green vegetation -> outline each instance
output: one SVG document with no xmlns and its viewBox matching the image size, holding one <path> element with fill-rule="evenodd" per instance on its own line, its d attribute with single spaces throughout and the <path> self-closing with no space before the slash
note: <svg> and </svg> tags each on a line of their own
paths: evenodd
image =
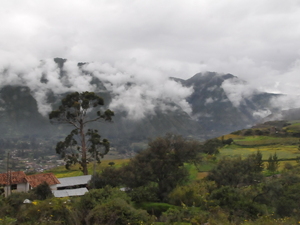
<svg viewBox="0 0 300 225">
<path fill-rule="evenodd" d="M 123 160 L 104 160 L 99 164 L 88 164 L 87 168 L 90 174 L 94 174 L 89 185 L 90 192 L 81 197 L 56 199 L 52 197 L 46 187 L 39 187 L 28 193 L 15 193 L 6 199 L 0 198 L 0 224 L 4 221 L 8 224 L 137 224 L 179 224 L 194 225 L 207 223 L 211 225 L 223 224 L 234 225 L 287 225 L 299 223 L 300 195 L 300 167 L 298 155 L 299 138 L 293 135 L 298 132 L 294 123 L 290 124 L 281 122 L 282 127 L 274 130 L 278 132 L 268 133 L 265 125 L 261 133 L 257 127 L 211 140 L 201 143 L 197 141 L 184 139 L 180 136 L 172 135 L 157 138 L 149 142 L 147 149 L 138 152 L 136 156 L 131 159 Z M 74 164 L 68 171 L 63 167 L 56 168 L 51 171 L 59 177 L 81 175 Z M 26 198 L 34 201 L 30 205 L 21 203 Z M 285 132 L 290 127 L 293 132 Z M 124 187 L 125 191 L 119 189 Z"/>
<path fill-rule="evenodd" d="M 200 153 L 203 152 L 202 145 L 196 141 L 188 141 L 179 136 L 169 134 L 164 137 L 161 137 L 149 142 L 149 147 L 145 150 L 139 153 L 126 165 L 120 168 L 106 167 L 93 183 L 100 185 L 95 188 L 101 188 L 106 185 L 116 186 L 119 185 L 123 185 L 133 190 L 135 196 L 142 194 L 139 198 L 153 198 L 153 195 L 145 196 L 145 194 L 148 190 L 155 191 L 155 197 L 161 201 L 167 198 L 167 195 L 178 185 L 186 183 L 189 179 L 189 174 L 187 168 L 187 163 L 191 163 L 195 165 L 199 164 L 201 160 L 201 156 Z"/>
<path fill-rule="evenodd" d="M 61 104 L 58 109 L 53 111 L 49 114 L 49 118 L 52 123 L 66 124 L 74 128 L 64 140 L 57 143 L 56 148 L 56 153 L 60 155 L 65 160 L 67 169 L 69 169 L 71 165 L 80 164 L 80 169 L 84 175 L 88 175 L 87 163 L 95 159 L 99 164 L 101 158 L 108 153 L 110 146 L 108 140 L 106 139 L 101 140 L 101 137 L 98 133 L 98 129 L 86 129 L 87 124 L 100 120 L 111 121 L 115 113 L 108 109 L 104 113 L 97 111 L 95 116 L 91 119 L 88 115 L 88 111 L 100 106 L 104 105 L 104 100 L 92 92 L 81 92 L 83 93 L 73 92 L 62 99 Z"/>
<path fill-rule="evenodd" d="M 296 158 L 299 156 L 300 152 L 298 148 L 299 144 L 299 136 L 300 125 L 299 121 L 293 121 L 289 122 L 285 121 L 274 121 L 259 125 L 251 129 L 243 130 L 238 131 L 224 137 L 233 138 L 234 142 L 229 146 L 225 146 L 220 149 L 220 156 L 235 156 L 240 155 L 244 157 L 258 150 L 263 154 L 263 160 L 267 161 L 270 155 L 276 154 L 280 160 L 293 160 L 295 165 Z"/>
<path fill-rule="evenodd" d="M 296 133 L 300 132 L 300 122 L 298 121 L 293 121 L 293 124 L 290 125 L 284 128 L 285 131 L 289 133 Z"/>
<path fill-rule="evenodd" d="M 43 183 L 39 185 L 31 190 L 32 194 L 32 197 L 35 199 L 40 200 L 44 200 L 48 198 L 53 197 L 52 191 L 51 190 L 49 186 L 46 182 L 43 182 Z"/>
<path fill-rule="evenodd" d="M 224 186 L 228 186 L 237 187 L 240 185 L 251 185 L 262 181 L 263 176 L 261 172 L 263 171 L 264 167 L 262 159 L 262 154 L 257 150 L 256 154 L 252 154 L 243 159 L 240 157 L 227 158 L 223 158 L 217 163 L 216 167 L 211 170 L 207 178 L 211 180 L 215 181 L 218 187 Z"/>
<path fill-rule="evenodd" d="M 94 164 L 95 166 L 95 171 L 101 171 L 105 168 L 108 167 L 110 162 L 114 162 L 115 164 L 114 163 L 113 167 L 120 167 L 123 165 L 127 164 L 130 160 L 131 159 L 118 159 L 110 160 L 112 159 L 108 159 L 106 160 L 102 160 L 100 164 L 96 163 L 97 164 L 92 163 L 88 164 L 87 169 L 88 167 L 89 174 L 93 174 L 94 170 Z M 64 166 L 60 166 L 47 171 L 48 172 L 50 172 L 56 175 L 57 178 L 70 177 L 74 176 L 78 176 L 82 175 L 82 173 L 75 164 L 68 169 L 67 171 L 66 168 Z"/>
</svg>

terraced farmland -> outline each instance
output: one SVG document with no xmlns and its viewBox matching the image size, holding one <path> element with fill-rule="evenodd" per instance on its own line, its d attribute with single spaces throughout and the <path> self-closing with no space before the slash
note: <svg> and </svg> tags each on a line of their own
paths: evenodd
<svg viewBox="0 0 300 225">
<path fill-rule="evenodd" d="M 269 156 L 276 153 L 279 159 L 283 161 L 288 161 L 292 164 L 296 164 L 296 158 L 300 156 L 299 146 L 300 144 L 299 133 L 300 135 L 300 125 L 299 121 L 294 121 L 284 122 L 280 121 L 280 123 L 275 121 L 276 122 L 269 122 L 251 129 L 244 130 L 237 132 L 233 134 L 226 135 L 222 138 L 226 139 L 231 138 L 235 141 L 231 145 L 227 145 L 220 149 L 220 154 L 218 158 L 225 156 L 235 156 L 240 155 L 244 157 L 259 150 L 263 156 L 263 160 L 268 160 Z M 276 127 L 275 124 L 283 124 L 285 125 Z M 256 135 L 256 133 L 262 133 L 265 135 Z M 281 163 L 282 168 L 285 162 Z M 249 135 L 245 135 L 246 132 Z"/>
</svg>

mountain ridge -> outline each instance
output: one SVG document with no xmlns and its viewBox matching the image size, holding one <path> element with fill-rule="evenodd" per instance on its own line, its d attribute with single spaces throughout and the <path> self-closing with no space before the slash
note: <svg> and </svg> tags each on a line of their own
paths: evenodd
<svg viewBox="0 0 300 225">
<path fill-rule="evenodd" d="M 248 98 L 244 97 L 239 105 L 235 105 L 224 88 L 224 83 L 232 85 L 244 85 L 246 82 L 229 73 L 225 74 L 221 74 L 214 72 L 207 72 L 203 73 L 198 73 L 186 80 L 174 77 L 170 77 L 170 79 L 181 85 L 186 90 L 192 90 L 190 95 L 183 99 L 176 99 L 180 101 L 186 101 L 191 108 L 191 112 L 187 112 L 173 99 L 147 99 L 147 96 L 144 97 L 145 101 L 144 105 L 147 106 L 147 101 L 161 102 L 165 109 L 160 108 L 157 104 L 153 109 L 152 113 L 145 114 L 143 118 L 139 120 L 127 119 L 128 111 L 117 109 L 113 124 L 107 124 L 95 125 L 105 137 L 108 137 L 119 141 L 127 139 L 138 141 L 157 136 L 163 135 L 166 133 L 171 132 L 200 139 L 206 139 L 214 137 L 255 124 L 258 120 L 254 114 L 258 110 L 267 109 L 272 111 L 272 106 L 269 101 L 277 95 L 266 93 L 255 93 Z M 48 123 L 46 118 L 41 116 L 38 112 L 37 101 L 33 95 L 29 87 L 18 85 L 12 86 L 6 85 L 1 88 L 1 98 L 0 105 L 3 115 L 0 119 L 1 124 L 3 124 L 2 129 L 10 132 L 4 132 L 4 135 L 25 134 L 29 130 L 25 128 L 30 126 L 32 134 L 37 135 L 48 135 L 52 133 L 57 129 L 63 132 L 65 131 L 63 127 L 55 128 Z M 89 63 L 78 63 L 77 66 L 81 73 L 82 78 L 95 88 L 95 92 L 104 98 L 106 107 L 109 107 L 116 97 L 126 94 L 126 90 L 131 90 L 139 86 L 132 79 L 124 82 L 118 81 L 123 93 L 115 93 L 113 89 L 107 89 L 115 85 L 110 80 L 105 81 L 96 75 L 102 71 L 92 74 L 87 70 Z M 65 67 L 66 59 L 54 58 L 57 67 L 54 71 L 65 86 L 69 88 L 71 84 L 72 76 Z M 66 95 L 68 91 L 62 92 L 59 94 L 53 92 L 50 88 L 45 90 L 46 100 L 47 107 L 54 109 L 59 103 L 62 97 Z M 46 85 L 51 77 L 47 77 L 45 72 L 41 78 L 41 82 Z M 24 118 L 25 121 L 18 122 L 17 118 Z M 20 94 L 23 89 L 26 90 L 24 95 Z M 24 105 L 27 105 L 28 109 L 23 109 Z M 17 117 L 13 117 L 13 110 Z M 18 103 L 24 102 L 22 106 Z M 131 103 L 134 107 L 135 102 Z M 17 100 L 14 96 L 18 96 Z"/>
</svg>

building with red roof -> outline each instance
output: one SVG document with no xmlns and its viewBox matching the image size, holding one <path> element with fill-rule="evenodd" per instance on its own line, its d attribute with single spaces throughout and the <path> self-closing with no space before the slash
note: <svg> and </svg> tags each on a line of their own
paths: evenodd
<svg viewBox="0 0 300 225">
<path fill-rule="evenodd" d="M 50 186 L 51 190 L 55 190 L 57 189 L 56 185 L 61 183 L 58 180 L 53 173 L 46 173 L 31 175 L 26 175 L 23 171 L 19 171 L 17 172 L 12 172 L 4 173 L 0 174 L 0 185 L 4 185 L 5 196 L 9 196 L 12 191 L 21 192 L 26 192 L 39 185 L 45 182 Z"/>
</svg>

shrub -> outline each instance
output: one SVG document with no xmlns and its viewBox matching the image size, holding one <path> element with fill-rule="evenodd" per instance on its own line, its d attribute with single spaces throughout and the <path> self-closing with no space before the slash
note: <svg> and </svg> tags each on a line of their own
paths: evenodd
<svg viewBox="0 0 300 225">
<path fill-rule="evenodd" d="M 87 225 L 100 224 L 124 224 L 139 225 L 142 223 L 146 224 L 150 224 L 153 220 L 146 211 L 136 209 L 123 199 L 115 198 L 103 204 L 98 205 L 90 211 L 85 220 Z"/>
<path fill-rule="evenodd" d="M 16 217 L 17 214 L 21 207 L 24 203 L 23 203 L 25 199 L 32 199 L 32 196 L 28 193 L 18 192 L 14 192 L 16 193 L 13 193 L 4 200 L 5 201 L 5 205 L 2 209 L 0 213 L 0 215 L 4 213 L 7 216 Z"/>
<path fill-rule="evenodd" d="M 181 207 L 171 208 L 170 208 L 165 212 L 163 213 L 160 219 L 160 220 L 166 222 L 163 224 L 204 224 L 208 219 L 208 212 L 202 211 L 199 208 L 195 207 L 188 207 L 185 205 L 183 203 Z"/>
<path fill-rule="evenodd" d="M 34 199 L 42 200 L 46 200 L 45 199 L 53 197 L 53 194 L 49 186 L 46 182 L 44 182 L 42 183 L 36 187 L 31 190 L 32 195 Z"/>
<path fill-rule="evenodd" d="M 253 134 L 253 131 L 250 129 L 249 129 L 244 132 L 244 136 L 248 136 Z"/>
<path fill-rule="evenodd" d="M 116 187 L 120 185 L 121 183 L 121 173 L 120 169 L 111 166 L 103 169 L 102 173 L 97 173 L 93 175 L 89 183 L 89 187 L 95 189 L 103 188 L 108 185 L 114 187 Z"/>
<path fill-rule="evenodd" d="M 174 189 L 169 195 L 169 203 L 179 206 L 183 203 L 188 206 L 203 207 L 206 205 L 207 197 L 209 194 L 209 192 L 216 188 L 215 182 L 211 181 L 203 181 L 199 182 L 194 182 L 185 186 L 179 186 Z"/>
<path fill-rule="evenodd" d="M 74 208 L 76 208 L 79 213 L 79 217 L 81 218 L 81 223 L 84 224 L 85 218 L 92 210 L 100 205 L 106 204 L 106 203 L 111 201 L 114 199 L 123 199 L 127 204 L 131 204 L 130 197 L 124 192 L 117 188 L 113 188 L 109 186 L 107 186 L 101 189 L 92 189 L 78 200 L 75 205 Z"/>
<path fill-rule="evenodd" d="M 12 225 L 16 224 L 17 219 L 6 216 L 5 217 L 0 219 L 0 225 Z"/>
<path fill-rule="evenodd" d="M 256 152 L 258 153 L 249 155 L 247 158 L 243 159 L 240 156 L 232 158 L 227 157 L 221 159 L 216 166 L 216 167 L 211 170 L 207 178 L 216 182 L 219 187 L 223 185 L 229 185 L 235 187 L 239 186 L 243 186 L 256 183 L 262 180 L 263 176 L 261 172 L 263 168 L 262 154 L 258 151 Z"/>
<path fill-rule="evenodd" d="M 17 219 L 20 224 L 50 224 L 72 224 L 77 225 L 81 224 L 78 215 L 77 211 L 73 207 L 73 203 L 67 198 L 49 198 L 42 201 L 35 201 L 31 204 L 24 204 L 21 208 L 18 213 Z"/>
<path fill-rule="evenodd" d="M 173 209 L 177 208 L 176 206 L 165 203 L 151 202 L 146 202 L 138 204 L 137 205 L 138 207 L 142 209 L 147 211 L 149 214 L 154 215 L 157 217 L 159 217 L 165 212 L 172 208 Z"/>
<path fill-rule="evenodd" d="M 134 202 L 138 203 L 143 202 L 155 202 L 160 200 L 157 197 L 157 187 L 142 186 L 133 189 L 128 192 L 128 194 Z"/>
</svg>

